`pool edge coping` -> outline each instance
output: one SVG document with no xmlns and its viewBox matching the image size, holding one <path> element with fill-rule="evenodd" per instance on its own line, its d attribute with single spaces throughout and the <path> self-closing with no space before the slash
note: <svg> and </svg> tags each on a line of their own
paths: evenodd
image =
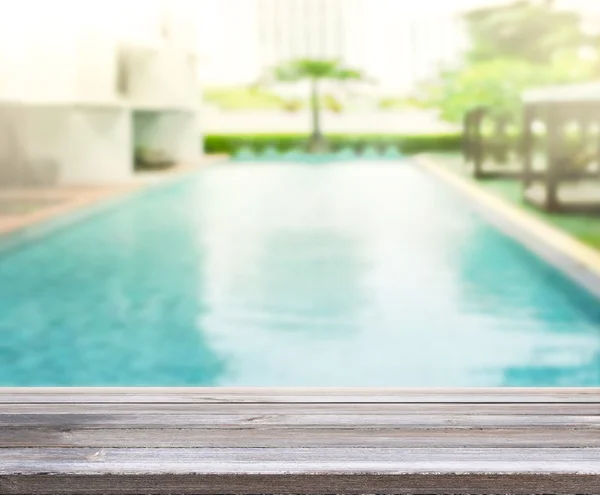
<svg viewBox="0 0 600 495">
<path fill-rule="evenodd" d="M 94 198 L 72 200 L 63 205 L 40 212 L 31 219 L 27 219 L 22 224 L 8 230 L 0 232 L 0 256 L 22 245 L 66 227 L 111 208 L 117 206 L 140 194 L 144 194 L 161 187 L 169 186 L 187 178 L 208 166 L 229 161 L 229 155 L 204 155 L 197 166 L 186 167 L 156 176 L 153 180 L 133 182 L 127 184 L 115 185 L 114 189 Z"/>
<path fill-rule="evenodd" d="M 586 245 L 568 233 L 542 220 L 462 177 L 446 169 L 436 161 L 434 157 L 424 154 L 414 156 L 411 160 L 418 166 L 450 186 L 473 203 L 476 208 L 496 227 L 554 266 L 595 295 L 600 298 L 600 252 Z"/>
</svg>

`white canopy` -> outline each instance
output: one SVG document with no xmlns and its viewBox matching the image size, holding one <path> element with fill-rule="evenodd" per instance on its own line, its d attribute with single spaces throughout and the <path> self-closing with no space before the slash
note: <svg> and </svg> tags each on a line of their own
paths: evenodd
<svg viewBox="0 0 600 495">
<path fill-rule="evenodd" d="M 525 103 L 541 103 L 564 102 L 573 102 L 596 101 L 600 102 L 600 82 L 556 86 L 552 86 L 525 91 L 522 98 Z"/>
</svg>

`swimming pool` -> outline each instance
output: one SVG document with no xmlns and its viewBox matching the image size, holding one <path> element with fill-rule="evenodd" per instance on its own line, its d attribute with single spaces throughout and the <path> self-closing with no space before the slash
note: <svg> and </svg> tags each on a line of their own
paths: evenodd
<svg viewBox="0 0 600 495">
<path fill-rule="evenodd" d="M 600 314 L 597 300 L 480 217 L 467 201 L 410 163 L 358 162 L 325 165 L 237 163 L 206 168 L 191 179 L 148 192 L 56 232 L 0 255 L 0 385 L 104 385 L 367 386 L 600 386 Z"/>
</svg>

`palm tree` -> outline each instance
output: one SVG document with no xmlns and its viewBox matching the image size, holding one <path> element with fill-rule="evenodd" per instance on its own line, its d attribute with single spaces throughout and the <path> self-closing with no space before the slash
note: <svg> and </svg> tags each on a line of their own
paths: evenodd
<svg viewBox="0 0 600 495">
<path fill-rule="evenodd" d="M 320 82 L 326 80 L 343 82 L 353 80 L 359 81 L 366 79 L 360 71 L 346 67 L 338 61 L 334 60 L 302 59 L 298 59 L 277 66 L 270 75 L 269 79 L 274 79 L 279 82 L 286 82 L 293 83 L 304 81 L 309 81 L 311 94 L 310 103 L 312 122 L 312 131 L 309 140 L 309 152 L 320 152 L 326 150 L 326 144 L 321 127 L 321 107 L 322 103 L 319 92 Z"/>
</svg>

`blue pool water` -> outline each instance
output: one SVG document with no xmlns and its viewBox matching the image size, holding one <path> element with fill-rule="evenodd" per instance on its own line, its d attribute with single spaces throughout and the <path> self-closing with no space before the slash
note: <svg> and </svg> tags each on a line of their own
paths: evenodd
<svg viewBox="0 0 600 495">
<path fill-rule="evenodd" d="M 315 386 L 600 386 L 600 317 L 598 301 L 480 218 L 464 199 L 409 163 L 357 162 L 323 166 L 240 163 L 207 168 L 192 179 L 150 192 L 0 256 L 0 385 L 170 385 Z"/>
</svg>

